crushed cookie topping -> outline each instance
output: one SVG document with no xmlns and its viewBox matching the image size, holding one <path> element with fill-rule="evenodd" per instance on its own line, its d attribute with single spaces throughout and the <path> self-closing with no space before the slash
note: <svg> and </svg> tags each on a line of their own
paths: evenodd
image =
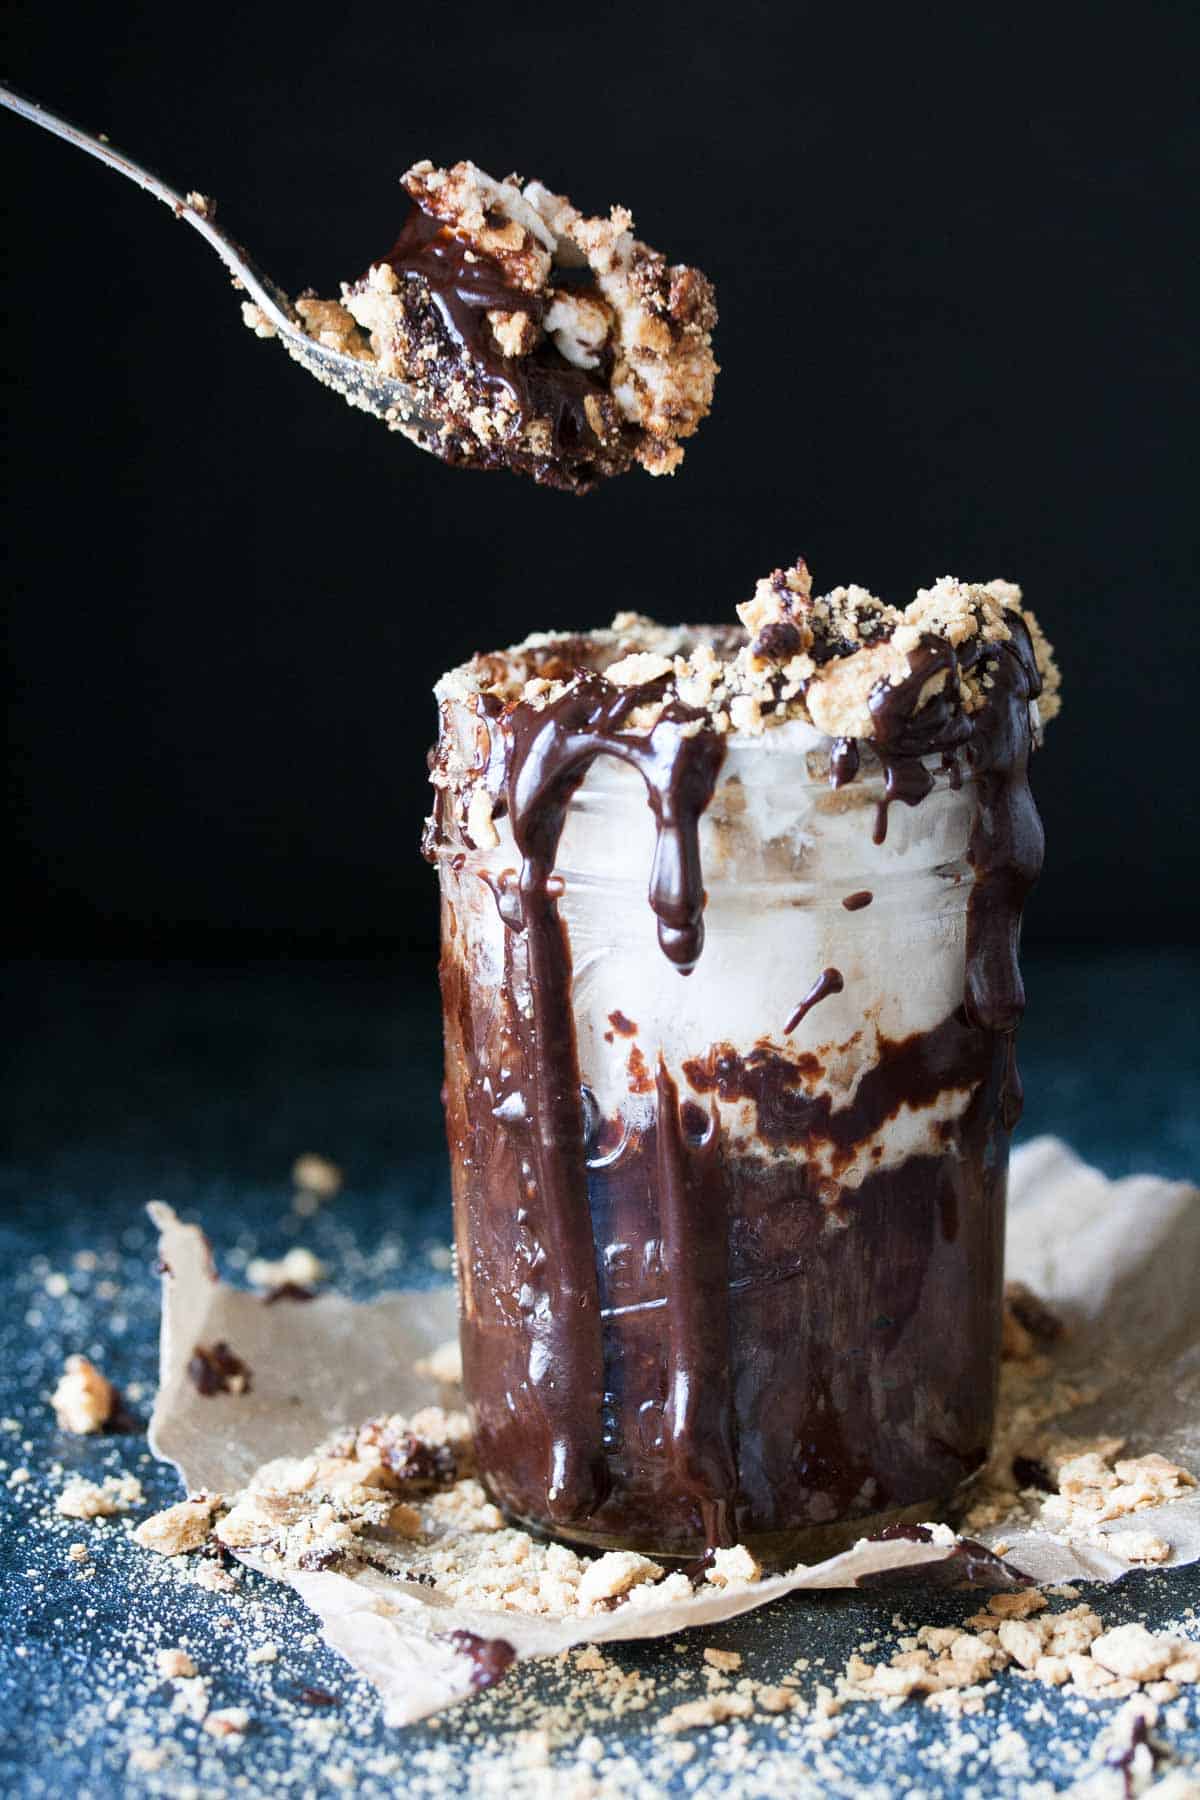
<svg viewBox="0 0 1200 1800">
<path fill-rule="evenodd" d="M 904 713 L 918 726 L 935 701 L 943 718 L 962 718 L 964 741 L 993 688 L 996 658 L 1012 647 L 1029 659 L 1040 690 L 1034 702 L 1037 731 L 1060 710 L 1060 676 L 1052 649 L 1014 584 L 1000 580 L 979 584 L 944 576 L 901 609 L 852 584 L 816 595 L 803 559 L 760 580 L 751 599 L 736 607 L 740 626 L 664 626 L 636 613 L 619 613 L 610 628 L 584 633 L 535 633 L 507 651 L 481 654 L 444 676 L 435 690 L 443 709 L 459 705 L 478 717 L 481 734 L 491 736 L 489 722 L 521 708 L 541 714 L 590 677 L 645 696 L 622 725 L 627 734 L 651 733 L 673 703 L 695 715 L 682 731 L 710 730 L 728 739 L 757 740 L 790 723 L 811 728 L 832 744 L 886 751 L 890 698 L 905 695 Z M 459 796 L 466 837 L 479 849 L 496 847 L 497 743 L 457 746 L 454 733 L 444 729 L 431 776 L 435 788 Z M 850 761 L 850 780 L 858 768 L 857 751 Z"/>
</svg>

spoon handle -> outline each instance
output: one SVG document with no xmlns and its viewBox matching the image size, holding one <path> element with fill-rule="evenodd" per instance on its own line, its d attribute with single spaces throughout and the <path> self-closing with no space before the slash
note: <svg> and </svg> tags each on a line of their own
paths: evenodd
<svg viewBox="0 0 1200 1800">
<path fill-rule="evenodd" d="M 286 296 L 258 270 L 242 247 L 218 227 L 210 213 L 211 204 L 198 194 L 181 195 L 154 173 L 102 138 L 97 137 L 7 85 L 0 84 L 0 105 L 65 140 L 120 173 L 171 208 L 172 212 L 199 232 L 221 258 L 229 270 L 278 329 L 292 335 L 298 331 L 298 320 Z"/>
<path fill-rule="evenodd" d="M 439 425 L 426 418 L 412 389 L 400 378 L 381 373 L 373 357 L 359 358 L 308 335 L 288 296 L 259 270 L 241 246 L 215 224 L 213 203 L 197 193 L 181 195 L 155 174 L 102 139 L 91 134 L 10 87 L 0 84 L 0 104 L 106 164 L 170 207 L 173 214 L 195 228 L 220 257 L 234 278 L 234 285 L 248 294 L 273 328 L 280 344 L 308 373 L 340 394 L 348 403 L 382 420 L 390 429 L 401 432 L 422 449 L 439 452 Z"/>
</svg>

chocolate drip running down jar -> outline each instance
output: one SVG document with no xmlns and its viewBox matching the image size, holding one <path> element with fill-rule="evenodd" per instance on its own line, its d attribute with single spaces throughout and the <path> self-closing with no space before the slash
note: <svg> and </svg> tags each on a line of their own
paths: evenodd
<svg viewBox="0 0 1200 1800">
<path fill-rule="evenodd" d="M 987 1456 L 998 1372 L 1007 1147 L 1021 1103 L 1012 1043 L 1023 1000 L 1015 959 L 1021 904 L 1040 863 L 1041 833 L 1025 779 L 1039 673 L 1018 614 L 1008 643 L 991 647 L 989 699 L 972 721 L 946 703 L 919 704 L 940 647 L 924 640 L 912 657 L 913 683 L 887 688 L 875 744 L 835 741 L 798 718 L 756 735 L 716 727 L 659 676 L 618 686 L 603 671 L 643 646 L 610 633 L 547 639 L 469 664 L 444 680 L 428 846 L 441 880 L 447 1112 L 459 1265 L 464 1384 L 483 1479 L 509 1517 L 577 1544 L 689 1559 L 739 1541 L 768 1559 L 820 1556 L 890 1522 L 930 1516 L 949 1502 Z"/>
</svg>

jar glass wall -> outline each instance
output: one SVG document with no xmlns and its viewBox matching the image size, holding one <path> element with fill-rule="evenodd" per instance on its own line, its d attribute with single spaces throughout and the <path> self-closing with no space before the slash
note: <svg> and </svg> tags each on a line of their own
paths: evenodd
<svg viewBox="0 0 1200 1800">
<path fill-rule="evenodd" d="M 1010 1039 L 968 1023 L 963 1006 L 975 783 L 942 770 L 919 805 L 885 804 L 883 774 L 866 754 L 858 778 L 837 789 L 828 784 L 828 739 L 795 723 L 753 740 L 731 739 L 699 831 L 706 897 L 704 954 L 686 976 L 662 954 L 646 895 L 656 827 L 637 771 L 599 756 L 569 803 L 550 881 L 568 954 L 573 1054 L 560 1073 L 580 1085 L 579 1119 L 581 1166 L 600 1315 L 600 1365 L 575 1393 L 558 1391 L 542 1274 L 558 1252 L 539 1214 L 528 1042 L 536 1014 L 526 944 L 513 908 L 523 863 L 503 815 L 486 852 L 451 825 L 436 850 L 442 888 L 447 1110 L 461 1286 L 464 1380 L 483 1479 L 510 1515 L 580 1543 L 687 1558 L 722 1536 L 776 1555 L 815 1555 L 895 1517 L 926 1515 L 949 1500 L 986 1458 L 998 1367 Z M 549 1416 L 596 1407 L 596 1477 L 566 1506 Z M 479 719 L 450 704 L 443 731 L 476 734 Z"/>
</svg>

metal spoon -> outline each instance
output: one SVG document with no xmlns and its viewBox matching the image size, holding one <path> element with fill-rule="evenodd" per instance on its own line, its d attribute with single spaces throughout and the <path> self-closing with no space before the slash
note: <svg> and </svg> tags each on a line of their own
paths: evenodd
<svg viewBox="0 0 1200 1800">
<path fill-rule="evenodd" d="M 260 272 L 245 251 L 214 222 L 212 202 L 193 192 L 183 197 L 153 173 L 112 146 L 9 87 L 0 85 L 0 104 L 58 136 L 137 183 L 198 231 L 231 271 L 235 286 L 252 298 L 289 355 L 318 380 L 337 391 L 348 403 L 372 414 L 425 449 L 433 450 L 437 426 L 420 414 L 413 392 L 405 383 L 382 374 L 376 362 L 357 359 L 308 337 L 292 303 L 282 289 Z"/>
</svg>

